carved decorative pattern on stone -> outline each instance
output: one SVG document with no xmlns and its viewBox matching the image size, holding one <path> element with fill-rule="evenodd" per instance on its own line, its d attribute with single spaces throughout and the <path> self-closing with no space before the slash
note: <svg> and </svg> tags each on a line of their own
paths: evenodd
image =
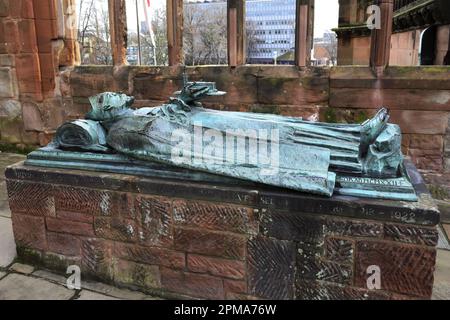
<svg viewBox="0 0 450 320">
<path fill-rule="evenodd" d="M 354 250 L 355 242 L 351 240 L 329 237 L 327 237 L 325 241 L 325 256 L 328 260 L 339 263 L 349 265 L 353 265 Z"/>
<path fill-rule="evenodd" d="M 325 227 L 326 233 L 332 235 L 344 236 L 365 237 L 370 237 L 379 238 L 383 236 L 383 224 L 370 221 L 360 221 L 340 219 L 328 219 Z"/>
<path fill-rule="evenodd" d="M 93 215 L 108 215 L 111 213 L 112 205 L 112 192 L 100 191 L 89 189 L 69 187 L 58 187 L 55 192 L 56 210 L 81 212 Z"/>
<path fill-rule="evenodd" d="M 355 284 L 359 287 L 367 288 L 367 267 L 374 265 L 380 266 L 381 272 L 381 283 L 382 289 L 396 292 L 401 294 L 414 295 L 420 297 L 430 297 L 432 293 L 433 273 L 436 256 L 436 251 L 431 249 L 426 249 L 422 247 L 408 246 L 403 246 L 396 244 L 382 242 L 362 241 L 357 243 L 355 261 Z"/>
<path fill-rule="evenodd" d="M 9 180 L 7 183 L 10 208 L 12 212 L 25 213 L 29 215 L 40 216 L 55 216 L 55 206 L 52 189 L 52 185 L 42 184 L 36 184 L 14 181 Z"/>
<path fill-rule="evenodd" d="M 401 225 L 389 224 L 384 224 L 384 230 L 385 238 L 394 241 L 430 246 L 433 247 L 437 245 L 438 241 L 438 231 L 434 228 L 422 228 L 418 227 Z"/>
<path fill-rule="evenodd" d="M 248 272 L 249 294 L 265 298 L 281 300 L 286 299 L 292 299 L 294 295 L 295 256 L 295 245 L 291 242 L 278 240 L 262 237 L 256 237 L 248 242 Z"/>
<path fill-rule="evenodd" d="M 248 233 L 253 234 L 257 232 L 256 222 L 253 216 L 252 209 L 248 208 L 228 205 L 224 205 L 209 203 L 203 203 L 195 201 L 181 201 L 174 201 L 174 220 L 176 224 L 188 227 L 199 227 L 219 231 L 227 231 L 239 233 Z"/>
<path fill-rule="evenodd" d="M 135 202 L 136 211 L 140 220 L 140 227 L 138 236 L 141 243 L 145 245 L 164 246 L 172 246 L 173 242 L 173 236 L 172 207 L 170 202 L 161 198 L 155 197 L 145 197 L 137 196 Z"/>
<path fill-rule="evenodd" d="M 87 239 L 82 241 L 81 246 L 81 258 L 82 270 L 92 275 L 104 277 L 106 279 L 112 279 L 112 270 L 113 266 L 111 258 L 111 248 L 109 244 L 105 241 L 96 239 Z"/>
</svg>

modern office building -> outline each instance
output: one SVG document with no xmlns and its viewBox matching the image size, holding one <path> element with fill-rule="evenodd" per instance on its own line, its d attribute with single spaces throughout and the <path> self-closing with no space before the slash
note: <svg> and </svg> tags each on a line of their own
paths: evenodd
<svg viewBox="0 0 450 320">
<path fill-rule="evenodd" d="M 246 0 L 246 7 L 247 48 L 247 63 L 258 64 L 273 64 L 275 59 L 288 53 L 294 50 L 295 44 L 295 26 L 296 0 Z M 210 10 L 216 10 L 221 7 L 226 7 L 226 0 L 189 0 L 189 5 L 206 7 Z"/>
<path fill-rule="evenodd" d="M 286 53 L 293 51 L 295 47 L 295 28 L 296 0 L 247 0 L 246 11 L 247 39 L 248 50 L 247 51 L 247 57 L 248 63 L 252 63 L 273 64 L 275 58 L 282 56 L 286 56 Z"/>
</svg>

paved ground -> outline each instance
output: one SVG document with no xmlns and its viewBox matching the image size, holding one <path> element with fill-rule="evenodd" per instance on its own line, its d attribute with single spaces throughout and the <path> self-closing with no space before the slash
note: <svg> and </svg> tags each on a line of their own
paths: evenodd
<svg viewBox="0 0 450 320">
<path fill-rule="evenodd" d="M 31 266 L 13 263 L 16 253 L 12 230 L 9 207 L 8 207 L 6 187 L 4 179 L 4 167 L 22 160 L 24 156 L 0 153 L 0 300 L 24 299 L 29 300 L 118 300 L 152 300 L 156 298 L 137 292 L 120 289 L 100 283 L 83 281 L 81 290 L 69 290 L 66 286 L 66 279 L 62 276 L 43 270 L 36 270 Z M 439 300 L 443 299 L 450 300 L 450 250 L 438 250 L 438 255 L 433 299 Z M 446 242 L 441 239 L 440 244 L 442 248 L 446 248 Z"/>
<path fill-rule="evenodd" d="M 66 285 L 66 279 L 62 276 L 42 270 L 36 270 L 31 266 L 19 264 L 15 263 L 5 271 L 0 271 L 0 300 L 156 300 L 157 298 L 145 295 L 145 294 L 124 289 L 119 289 L 102 283 L 82 281 L 82 286 L 81 290 L 69 290 Z"/>
</svg>

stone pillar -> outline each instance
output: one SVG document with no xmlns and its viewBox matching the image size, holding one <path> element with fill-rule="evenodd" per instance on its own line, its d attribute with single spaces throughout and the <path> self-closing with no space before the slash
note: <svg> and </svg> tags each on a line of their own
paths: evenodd
<svg viewBox="0 0 450 320">
<path fill-rule="evenodd" d="M 126 11 L 126 7 L 125 0 L 109 0 L 109 10 L 110 32 L 112 50 L 113 60 L 114 65 L 117 66 L 127 65 L 126 53 L 127 43 L 127 28 Z"/>
<path fill-rule="evenodd" d="M 245 0 L 229 0 L 227 4 L 227 11 L 228 53 L 228 64 L 232 67 L 239 65 L 245 64 Z"/>
<path fill-rule="evenodd" d="M 381 29 L 373 29 L 371 37 L 371 50 L 370 65 L 376 74 L 377 76 L 381 76 L 385 68 L 389 65 L 389 61 L 391 44 L 391 39 L 393 23 L 393 12 L 394 0 L 379 0 L 378 3 L 381 9 Z"/>
<path fill-rule="evenodd" d="M 296 7 L 296 32 L 295 55 L 295 64 L 300 67 L 305 67 L 307 62 L 307 53 L 309 45 L 308 42 L 308 6 L 307 1 L 301 0 L 297 0 Z"/>
<path fill-rule="evenodd" d="M 346 25 L 353 24 L 357 23 L 357 15 L 358 1 L 356 0 L 339 0 L 339 25 Z"/>
<path fill-rule="evenodd" d="M 313 46 L 314 30 L 314 12 L 315 0 L 297 0 L 296 7 L 296 33 L 295 56 L 295 64 L 300 67 L 303 67 L 308 65 L 311 59 L 311 51 Z"/>
<path fill-rule="evenodd" d="M 62 49 L 59 53 L 58 61 L 60 66 L 65 67 L 69 67 L 79 65 L 81 60 L 79 46 L 77 39 L 78 38 L 77 25 L 76 0 L 58 0 L 57 5 L 58 39 L 61 43 Z"/>
<path fill-rule="evenodd" d="M 167 0 L 167 32 L 168 46 L 169 64 L 170 66 L 179 65 L 183 64 L 183 39 L 182 35 L 183 31 L 183 0 Z"/>
<path fill-rule="evenodd" d="M 448 44 L 448 49 L 447 53 L 444 58 L 443 64 L 446 65 L 450 65 L 450 26 L 448 26 L 449 33 Z"/>
</svg>

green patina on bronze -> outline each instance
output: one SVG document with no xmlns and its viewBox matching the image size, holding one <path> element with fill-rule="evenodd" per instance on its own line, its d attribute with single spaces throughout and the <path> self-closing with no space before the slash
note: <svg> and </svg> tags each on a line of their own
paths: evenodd
<svg viewBox="0 0 450 320">
<path fill-rule="evenodd" d="M 401 140 L 400 127 L 389 123 L 389 113 L 384 107 L 371 119 L 361 124 L 344 124 L 311 122 L 297 118 L 268 114 L 218 111 L 203 108 L 199 101 L 207 96 L 218 96 L 226 94 L 217 90 L 214 83 L 200 82 L 188 82 L 185 78 L 185 85 L 182 91 L 176 92 L 169 102 L 159 107 L 132 109 L 134 98 L 121 94 L 105 93 L 90 98 L 92 109 L 86 116 L 86 120 L 77 120 L 65 124 L 58 129 L 56 137 L 50 146 L 30 154 L 26 164 L 43 166 L 106 171 L 135 174 L 158 175 L 174 178 L 178 175 L 196 180 L 233 178 L 325 196 L 341 195 L 413 201 L 417 200 L 414 190 L 402 167 Z M 264 137 L 270 146 L 261 147 L 260 142 Z"/>
</svg>

